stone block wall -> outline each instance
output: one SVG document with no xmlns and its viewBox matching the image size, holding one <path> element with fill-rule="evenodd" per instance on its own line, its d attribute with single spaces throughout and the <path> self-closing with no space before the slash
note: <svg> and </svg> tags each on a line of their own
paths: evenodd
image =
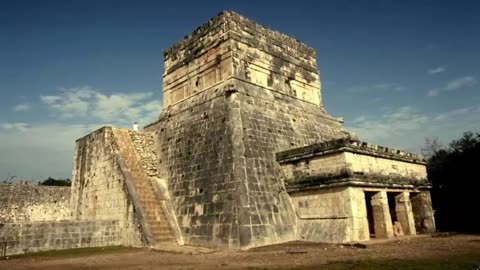
<svg viewBox="0 0 480 270">
<path fill-rule="evenodd" d="M 281 169 L 284 177 L 289 180 L 286 184 L 293 181 L 300 180 L 306 177 L 317 175 L 334 175 L 339 173 L 343 170 L 348 169 L 346 164 L 345 153 L 339 152 L 335 153 L 319 156 L 313 157 L 310 159 L 306 159 L 298 160 L 294 162 L 287 162 L 281 164 Z"/>
<path fill-rule="evenodd" d="M 0 184 L 0 223 L 7 223 L 30 222 L 52 220 L 65 220 L 70 219 L 70 187 L 60 187 L 36 185 L 6 184 Z"/>
<path fill-rule="evenodd" d="M 156 132 L 158 143 L 159 165 L 161 177 L 167 180 L 175 211 L 187 243 L 197 245 L 228 246 L 234 248 L 271 244 L 295 239 L 295 216 L 283 184 L 279 166 L 275 160 L 275 153 L 297 145 L 301 145 L 345 135 L 339 128 L 339 123 L 323 115 L 316 105 L 306 103 L 294 98 L 287 98 L 281 94 L 256 90 L 256 86 L 234 80 L 230 80 L 208 90 L 201 92 L 196 99 L 188 99 L 164 110 L 158 122 L 146 127 L 147 131 Z"/>
<path fill-rule="evenodd" d="M 234 175 L 245 168 L 235 168 L 234 161 L 233 145 L 241 142 L 234 142 L 232 136 L 232 122 L 231 118 L 232 110 L 228 105 L 228 85 L 224 83 L 220 85 L 200 93 L 196 99 L 189 99 L 165 109 L 162 113 L 160 121 L 144 129 L 154 132 L 157 140 L 159 169 L 160 178 L 166 179 L 174 210 L 186 244 L 192 245 L 240 247 L 238 207 L 239 203 L 238 198 L 240 196 L 239 187 L 244 185 L 243 179 L 237 179 Z"/>
<path fill-rule="evenodd" d="M 40 251 L 68 249 L 84 247 L 93 247 L 106 246 L 125 245 L 123 232 L 123 228 L 118 221 L 104 220 L 98 220 L 94 221 L 63 221 L 29 222 L 0 224 L 0 256 L 6 255 L 6 256 Z"/>
<path fill-rule="evenodd" d="M 349 232 L 349 236 L 348 241 L 365 241 L 370 239 L 367 215 L 366 203 L 364 189 L 356 187 L 348 187 L 347 190 L 349 194 L 348 197 L 347 202 L 350 208 L 349 221 L 347 228 Z"/>
<path fill-rule="evenodd" d="M 387 192 L 383 190 L 376 193 L 372 196 L 371 202 L 372 209 L 372 213 L 374 224 L 375 237 L 380 238 L 390 238 L 394 236 L 393 226 L 391 216 L 391 214 L 389 210 L 389 206 L 387 196 Z"/>
<path fill-rule="evenodd" d="M 261 26 L 232 12 L 225 12 L 214 18 L 165 52 L 164 92 L 167 96 L 159 121 L 146 127 L 147 131 L 156 132 L 159 157 L 159 170 L 162 178 L 167 180 L 174 207 L 187 244 L 221 246 L 244 248 L 277 243 L 296 239 L 296 218 L 289 197 L 285 190 L 280 168 L 274 159 L 276 152 L 325 140 L 346 136 L 339 121 L 327 115 L 321 106 L 320 85 L 314 50 L 292 38 Z"/>
<path fill-rule="evenodd" d="M 369 239 L 365 205 L 363 193 L 360 189 L 348 187 L 341 187 L 290 193 L 298 218 L 298 239 L 308 241 L 333 242 L 340 242 L 363 241 Z"/>
<path fill-rule="evenodd" d="M 415 228 L 418 233 L 432 233 L 436 231 L 434 215 L 430 193 L 428 190 L 424 190 L 417 193 L 411 193 L 410 197 L 415 224 Z"/>
<path fill-rule="evenodd" d="M 346 162 L 353 172 L 361 172 L 369 174 L 374 174 L 387 175 L 394 174 L 415 179 L 426 179 L 427 177 L 426 167 L 424 163 L 413 163 L 402 161 L 389 159 L 385 158 L 366 155 L 358 153 L 346 152 L 345 155 Z"/>
<path fill-rule="evenodd" d="M 346 139 L 340 139 L 326 140 L 322 142 L 306 146 L 301 146 L 277 153 L 276 158 L 282 165 L 282 169 L 287 178 L 297 178 L 299 172 L 303 171 L 305 175 L 316 175 L 337 174 L 342 171 L 347 171 L 354 174 L 383 175 L 385 176 L 394 175 L 412 179 L 422 180 L 426 179 L 426 164 L 424 160 L 416 154 L 371 144 L 348 138 Z"/>
<path fill-rule="evenodd" d="M 139 229 L 139 225 L 131 198 L 128 194 L 127 185 L 117 157 L 118 147 L 111 127 L 104 127 L 93 132 L 77 141 L 75 152 L 74 161 L 71 202 L 73 215 L 73 220 L 85 221 L 98 220 L 117 220 L 119 227 L 123 230 L 124 240 L 126 245 L 142 245 L 142 237 Z"/>
<path fill-rule="evenodd" d="M 262 26 L 233 12 L 223 12 L 206 23 L 169 49 L 165 50 L 164 93 L 164 107 L 195 95 L 219 82 L 232 76 L 245 81 L 250 81 L 264 88 L 303 100 L 321 106 L 320 83 L 315 56 L 315 51 L 299 41 L 285 35 Z"/>
</svg>

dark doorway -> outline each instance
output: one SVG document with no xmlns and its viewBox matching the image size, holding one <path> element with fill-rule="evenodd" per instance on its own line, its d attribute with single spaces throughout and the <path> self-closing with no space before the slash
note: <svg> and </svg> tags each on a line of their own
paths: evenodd
<svg viewBox="0 0 480 270">
<path fill-rule="evenodd" d="M 375 234 L 374 221 L 372 203 L 372 198 L 376 192 L 364 192 L 365 194 L 365 200 L 367 216 L 369 232 L 370 234 L 370 238 L 375 238 Z"/>
<path fill-rule="evenodd" d="M 388 203 L 389 207 L 389 211 L 391 216 L 392 222 L 392 224 L 395 224 L 395 222 L 399 221 L 397 216 L 396 209 L 396 196 L 400 194 L 401 193 L 391 192 L 387 192 Z"/>
</svg>

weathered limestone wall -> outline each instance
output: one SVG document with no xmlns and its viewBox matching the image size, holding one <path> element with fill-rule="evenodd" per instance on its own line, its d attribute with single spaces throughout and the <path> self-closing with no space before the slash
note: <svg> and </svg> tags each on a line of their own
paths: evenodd
<svg viewBox="0 0 480 270">
<path fill-rule="evenodd" d="M 321 115 L 316 106 L 277 94 L 272 94 L 244 89 L 255 86 L 236 81 L 228 81 L 213 88 L 200 93 L 197 99 L 190 99 L 170 107 L 162 112 L 160 121 L 145 128 L 149 131 L 156 131 L 158 138 L 160 171 L 161 177 L 167 179 L 176 214 L 185 236 L 186 243 L 201 245 L 227 245 L 234 248 L 275 243 L 295 239 L 295 216 L 290 204 L 288 196 L 284 189 L 278 165 L 275 161 L 275 152 L 286 149 L 298 144 L 302 145 L 344 134 L 334 127 L 339 123 Z"/>
<path fill-rule="evenodd" d="M 8 223 L 29 222 L 53 220 L 65 220 L 70 219 L 70 187 L 57 187 L 37 185 L 3 184 L 0 184 L 0 223 Z"/>
<path fill-rule="evenodd" d="M 119 162 L 115 155 L 118 153 L 118 146 L 113 134 L 113 129 L 109 127 L 104 127 L 78 140 L 75 150 L 71 202 L 74 220 L 86 221 L 97 220 L 117 220 L 123 236 L 123 244 L 128 245 L 141 245 L 142 242 L 138 224 L 132 201 L 128 194 L 124 175 L 122 173 Z"/>
<path fill-rule="evenodd" d="M 346 188 L 333 188 L 321 190 L 292 193 L 290 195 L 298 217 L 298 238 L 303 240 L 312 241 L 335 242 L 345 242 L 348 236 L 347 225 L 350 212 L 349 205 L 346 203 L 348 199 L 348 193 Z"/>
<path fill-rule="evenodd" d="M 187 243 L 200 245 L 225 246 L 241 248 L 270 244 L 296 239 L 296 218 L 289 198 L 284 188 L 280 168 L 275 160 L 275 152 L 324 140 L 346 136 L 339 122 L 326 114 L 321 106 L 320 85 L 314 50 L 287 36 L 263 27 L 232 12 L 226 12 L 214 18 L 165 52 L 164 95 L 164 107 L 159 121 L 145 128 L 157 134 L 161 177 L 167 180 L 175 211 Z"/>
<path fill-rule="evenodd" d="M 422 163 L 412 163 L 384 158 L 365 155 L 357 153 L 347 152 L 345 154 L 345 159 L 349 166 L 353 172 L 360 172 L 372 174 L 389 175 L 394 174 L 415 179 L 427 179 L 426 165 Z"/>
<path fill-rule="evenodd" d="M 365 197 L 364 189 L 355 187 L 348 187 L 349 197 L 350 217 L 348 226 L 349 234 L 349 241 L 365 241 L 370 239 L 369 229 L 368 224 L 366 204 Z"/>
<path fill-rule="evenodd" d="M 316 175 L 333 175 L 337 174 L 343 170 L 348 170 L 344 152 L 335 152 L 337 153 L 328 154 L 320 156 L 313 157 L 310 159 L 305 159 L 297 160 L 293 162 L 286 162 L 281 164 L 281 168 L 283 175 L 287 181 L 286 186 L 290 182 L 303 179 L 303 178 Z"/>
<path fill-rule="evenodd" d="M 12 223 L 0 224 L 0 256 L 4 255 L 8 256 L 11 255 L 50 250 L 56 250 L 86 247 L 113 246 L 118 245 L 124 245 L 124 231 L 118 221 L 104 220 L 98 220 L 94 221 L 58 221 L 32 222 Z"/>
<path fill-rule="evenodd" d="M 395 196 L 395 213 L 399 223 L 400 223 L 402 229 L 402 233 L 406 235 L 415 235 L 416 233 L 415 224 L 410 197 L 410 192 L 404 191 Z"/>
<path fill-rule="evenodd" d="M 436 231 L 434 215 L 430 193 L 428 190 L 424 190 L 418 193 L 414 193 L 410 194 L 410 199 L 411 201 L 415 224 L 415 228 L 418 233 L 432 233 Z"/>
<path fill-rule="evenodd" d="M 378 192 L 373 195 L 371 200 L 372 212 L 374 224 L 375 237 L 380 238 L 390 238 L 394 236 L 393 226 L 391 216 L 389 209 L 388 199 L 387 196 L 387 192 L 383 190 Z"/>
<path fill-rule="evenodd" d="M 328 139 L 345 136 L 341 130 L 339 123 L 322 114 L 321 110 L 316 105 L 271 91 L 267 91 L 247 82 L 235 81 L 238 91 L 232 99 L 231 105 L 234 109 L 235 114 L 233 116 L 236 122 L 236 131 L 233 136 L 234 141 L 243 143 L 237 148 L 236 155 L 241 157 L 240 166 L 245 166 L 246 180 L 249 188 L 244 191 L 249 193 L 249 201 L 254 203 L 247 204 L 251 210 L 266 209 L 258 212 L 265 227 L 272 231 L 271 235 L 279 235 L 264 244 L 270 244 L 283 241 L 291 240 L 296 229 L 294 212 L 285 189 L 280 167 L 275 159 L 275 153 L 301 145 L 306 145 Z M 275 217 L 272 219 L 268 210 L 270 205 Z M 261 241 L 253 244 L 263 244 Z"/>
<path fill-rule="evenodd" d="M 147 131 L 155 132 L 158 140 L 159 168 L 160 178 L 166 179 L 173 206 L 186 243 L 191 245 L 240 247 L 239 222 L 240 218 L 249 218 L 248 214 L 243 217 L 238 217 L 239 196 L 247 196 L 239 191 L 240 187 L 245 185 L 243 180 L 234 176 L 244 170 L 244 168 L 234 167 L 234 160 L 233 145 L 241 142 L 234 142 L 232 136 L 232 129 L 233 123 L 231 117 L 232 110 L 228 104 L 228 84 L 222 84 L 211 89 L 201 92 L 196 99 L 189 99 L 163 110 L 160 121 L 146 128 Z"/>
<path fill-rule="evenodd" d="M 343 185 L 348 184 L 362 186 L 396 188 L 430 188 L 426 176 L 426 166 L 424 161 L 415 154 L 348 139 L 335 139 L 303 147 L 299 147 L 276 153 L 276 159 L 280 164 L 286 187 L 290 191 L 298 191 L 325 187 L 331 185 Z"/>
<path fill-rule="evenodd" d="M 368 228 L 363 190 L 357 188 L 343 187 L 290 193 L 298 218 L 298 239 L 309 241 L 332 242 L 340 242 L 363 241 L 369 239 Z"/>
<path fill-rule="evenodd" d="M 302 176 L 317 175 L 334 175 L 347 170 L 353 173 L 362 173 L 374 175 L 383 175 L 387 176 L 393 174 L 414 179 L 426 179 L 426 166 L 423 164 L 419 164 L 366 155 L 352 152 L 337 152 L 324 155 L 282 164 L 282 171 L 287 179 L 301 178 Z"/>
<path fill-rule="evenodd" d="M 266 28 L 233 12 L 224 12 L 213 18 L 165 52 L 164 95 L 164 108 L 168 106 L 196 94 L 221 81 L 232 76 L 242 80 L 251 81 L 264 88 L 297 98 L 321 106 L 320 85 L 314 50 L 292 38 L 280 33 Z"/>
</svg>

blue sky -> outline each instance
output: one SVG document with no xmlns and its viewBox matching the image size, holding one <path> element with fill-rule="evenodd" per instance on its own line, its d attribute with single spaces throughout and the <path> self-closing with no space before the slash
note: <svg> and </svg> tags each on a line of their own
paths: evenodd
<svg viewBox="0 0 480 270">
<path fill-rule="evenodd" d="M 460 136 L 465 130 L 480 131 L 480 8 L 479 1 L 217 1 L 48 1 L 1 1 L 0 9 L 0 181 L 13 174 L 19 179 L 41 180 L 47 177 L 71 177 L 74 141 L 101 125 L 129 126 L 137 119 L 142 125 L 153 121 L 161 109 L 161 75 L 163 71 L 162 51 L 222 10 L 233 10 L 264 25 L 292 36 L 316 49 L 323 88 L 324 103 L 328 112 L 336 117 L 344 116 L 346 128 L 357 133 L 362 140 L 418 152 L 423 145 L 424 137 L 438 137 L 445 143 Z"/>
</svg>

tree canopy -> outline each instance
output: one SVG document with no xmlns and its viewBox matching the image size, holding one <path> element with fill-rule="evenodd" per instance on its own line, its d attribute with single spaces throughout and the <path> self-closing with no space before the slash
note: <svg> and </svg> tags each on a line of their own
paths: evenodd
<svg viewBox="0 0 480 270">
<path fill-rule="evenodd" d="M 480 233 L 480 222 L 478 222 L 480 201 L 480 172 L 477 167 L 480 165 L 480 133 L 465 132 L 461 138 L 454 140 L 446 147 L 442 146 L 437 139 L 426 139 L 426 146 L 423 150 L 424 154 L 427 153 L 428 162 L 427 167 L 428 173 L 428 177 L 432 184 L 432 190 L 431 192 L 436 221 L 437 229 L 443 231 L 454 231 L 472 233 Z"/>
<path fill-rule="evenodd" d="M 51 177 L 49 177 L 45 180 L 40 182 L 40 185 L 53 186 L 71 186 L 71 180 L 67 178 L 68 179 L 55 179 Z"/>
</svg>

